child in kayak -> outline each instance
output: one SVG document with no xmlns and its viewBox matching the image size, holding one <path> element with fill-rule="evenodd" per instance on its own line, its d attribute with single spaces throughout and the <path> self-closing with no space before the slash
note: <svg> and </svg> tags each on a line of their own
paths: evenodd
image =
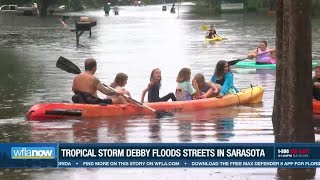
<svg viewBox="0 0 320 180">
<path fill-rule="evenodd" d="M 127 83 L 128 79 L 128 76 L 124 73 L 118 73 L 115 78 L 113 83 L 110 84 L 110 87 L 114 88 L 114 89 L 119 91 L 121 90 L 125 92 L 124 94 L 128 95 L 131 98 L 130 92 L 128 91 L 124 88 Z M 123 96 L 122 96 L 115 95 L 110 97 L 112 100 L 113 104 L 124 104 L 129 103 L 129 100 Z"/>
<path fill-rule="evenodd" d="M 320 100 L 320 66 L 317 66 L 313 69 L 315 69 L 315 75 L 313 79 L 312 78 L 313 86 L 313 98 L 317 100 Z"/>
<path fill-rule="evenodd" d="M 165 102 L 169 100 L 170 98 L 172 101 L 176 101 L 176 97 L 175 96 L 172 92 L 168 94 L 161 98 L 159 96 L 159 92 L 161 85 L 161 71 L 159 68 L 155 68 L 157 69 L 152 70 L 150 77 L 150 83 L 149 83 L 147 88 L 143 90 L 141 99 L 141 103 L 144 103 L 144 100 L 146 92 L 148 92 L 148 102 Z"/>
<path fill-rule="evenodd" d="M 199 73 L 194 76 L 194 80 L 196 81 L 197 85 L 198 88 L 195 89 L 200 89 L 197 92 L 197 96 L 202 99 L 204 98 L 208 98 L 213 97 L 218 94 L 218 88 L 217 86 L 213 86 L 216 88 L 211 88 L 210 84 L 206 82 L 204 76 L 201 74 Z"/>
<path fill-rule="evenodd" d="M 211 79 L 210 86 L 213 88 L 218 87 L 219 95 L 219 96 L 223 96 L 228 94 L 231 93 L 235 93 L 239 92 L 237 88 L 234 86 L 233 81 L 233 75 L 230 71 L 229 65 L 227 61 L 221 60 L 217 63 L 215 70 L 215 72 Z"/>
<path fill-rule="evenodd" d="M 197 98 L 196 93 L 196 89 L 194 88 L 192 84 L 194 84 L 196 85 L 196 81 L 194 79 L 191 85 L 191 81 L 190 83 L 191 75 L 191 70 L 188 68 L 182 68 L 179 73 L 177 77 L 176 81 L 178 84 L 176 90 L 176 97 L 178 101 L 185 101 L 192 100 Z"/>
</svg>

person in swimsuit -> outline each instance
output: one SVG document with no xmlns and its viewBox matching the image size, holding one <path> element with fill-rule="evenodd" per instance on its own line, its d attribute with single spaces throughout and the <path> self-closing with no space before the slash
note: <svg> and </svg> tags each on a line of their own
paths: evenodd
<svg viewBox="0 0 320 180">
<path fill-rule="evenodd" d="M 97 79 L 94 75 L 97 69 L 97 64 L 95 59 L 90 58 L 85 60 L 85 71 L 79 74 L 75 77 L 73 81 L 72 90 L 75 94 L 74 96 L 73 94 L 72 100 L 74 103 L 95 104 L 112 104 L 112 100 L 110 99 L 102 99 L 98 98 L 97 94 L 97 90 L 98 91 L 106 95 L 122 95 L 126 92 L 122 90 L 118 91 L 113 91 L 109 89 L 105 88 L 98 78 Z"/>
<path fill-rule="evenodd" d="M 276 63 L 275 50 L 276 49 L 269 49 L 267 46 L 267 41 L 260 41 L 259 46 L 257 49 L 250 53 L 249 52 L 248 58 L 256 58 L 256 64 L 274 64 Z"/>
</svg>

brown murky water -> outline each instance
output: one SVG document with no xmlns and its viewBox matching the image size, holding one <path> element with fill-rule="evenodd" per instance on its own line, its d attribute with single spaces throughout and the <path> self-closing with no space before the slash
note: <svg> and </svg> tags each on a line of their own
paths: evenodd
<svg viewBox="0 0 320 180">
<path fill-rule="evenodd" d="M 62 28 L 58 16 L 44 18 L 0 15 L 0 55 L 1 59 L 0 74 L 0 142 L 195 142 L 206 143 L 223 142 L 227 143 L 238 142 L 257 142 L 262 143 L 273 142 L 272 126 L 271 119 L 275 78 L 275 70 L 262 70 L 233 68 L 236 86 L 240 89 L 259 84 L 266 88 L 263 103 L 259 104 L 180 114 L 170 118 L 158 120 L 151 117 L 143 117 L 73 120 L 38 123 L 25 121 L 24 114 L 33 104 L 45 102 L 70 101 L 72 76 L 54 67 L 59 55 L 68 58 L 83 68 L 83 60 L 89 57 L 96 58 L 98 63 L 97 77 L 106 83 L 111 83 L 118 72 L 126 72 L 129 77 L 127 86 L 134 98 L 140 99 L 141 93 L 147 84 L 151 70 L 158 67 L 162 70 L 163 85 L 160 92 L 162 96 L 175 89 L 175 78 L 182 67 L 190 67 L 193 75 L 199 72 L 203 73 L 208 81 L 211 76 L 216 63 L 219 59 L 231 60 L 245 57 L 246 52 L 256 48 L 259 40 L 264 39 L 268 41 L 271 48 L 275 46 L 275 18 L 261 15 L 228 15 L 204 17 L 189 13 L 190 7 L 184 6 L 180 7 L 179 15 L 161 11 L 161 6 L 147 6 L 145 7 L 121 7 L 119 16 L 105 16 L 102 10 L 68 14 L 74 16 L 85 15 L 97 18 L 98 25 L 94 27 L 92 38 L 88 38 L 88 33 L 84 33 L 80 39 L 80 47 L 75 47 L 75 35 L 68 30 Z M 34 170 L 1 170 L 0 179 L 57 179 L 61 178 L 74 179 L 140 179 L 144 177 L 151 179 L 193 179 L 197 178 L 240 179 L 276 179 L 276 169 L 208 169 L 68 169 Z M 228 40 L 209 44 L 204 43 L 204 32 L 199 28 L 202 23 L 213 24 L 220 35 Z M 319 60 L 319 21 L 313 20 L 313 38 L 314 58 Z M 72 17 L 66 21 L 72 29 L 76 17 Z M 320 137 L 316 134 L 317 142 Z"/>
</svg>

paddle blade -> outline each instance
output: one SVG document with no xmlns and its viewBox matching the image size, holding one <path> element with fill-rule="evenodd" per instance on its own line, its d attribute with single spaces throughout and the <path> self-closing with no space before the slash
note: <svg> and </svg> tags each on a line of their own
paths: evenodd
<svg viewBox="0 0 320 180">
<path fill-rule="evenodd" d="M 241 59 L 240 59 L 228 61 L 228 65 L 231 66 L 237 64 L 237 63 L 246 59 L 248 58 L 243 58 Z"/>
<path fill-rule="evenodd" d="M 69 60 L 61 56 L 60 56 L 58 60 L 57 59 L 56 67 L 61 69 L 69 73 L 78 74 L 82 73 L 81 72 L 81 71 L 78 66 L 77 66 Z"/>
<path fill-rule="evenodd" d="M 202 24 L 201 27 L 202 30 L 207 31 L 208 29 L 208 27 L 204 24 Z"/>
<path fill-rule="evenodd" d="M 242 60 L 239 59 L 237 60 L 233 60 L 228 62 L 228 65 L 231 66 L 236 64 L 240 61 Z"/>
<path fill-rule="evenodd" d="M 155 113 L 157 118 L 161 118 L 167 116 L 172 117 L 173 115 L 174 114 L 169 112 L 163 111 L 155 111 Z"/>
</svg>

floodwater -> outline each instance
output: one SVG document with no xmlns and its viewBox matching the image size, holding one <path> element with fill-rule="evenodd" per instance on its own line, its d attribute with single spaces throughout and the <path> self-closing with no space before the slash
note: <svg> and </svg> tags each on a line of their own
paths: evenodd
<svg viewBox="0 0 320 180">
<path fill-rule="evenodd" d="M 93 27 L 91 39 L 86 31 L 80 38 L 80 46 L 76 47 L 75 33 L 61 27 L 61 15 L 50 16 L 46 18 L 17 16 L 0 14 L 0 55 L 1 59 L 0 74 L 0 142 L 161 142 L 189 142 L 208 143 L 221 142 L 225 143 L 248 142 L 270 143 L 274 141 L 271 120 L 275 79 L 275 70 L 242 69 L 233 67 L 235 85 L 240 89 L 260 84 L 265 87 L 263 103 L 181 114 L 176 114 L 173 118 L 158 119 L 148 116 L 142 116 L 118 118 L 72 120 L 37 123 L 25 121 L 24 114 L 33 104 L 45 102 L 71 101 L 71 84 L 74 76 L 56 68 L 55 64 L 60 55 L 74 61 L 82 70 L 84 59 L 94 57 L 98 63 L 97 77 L 104 83 L 110 84 L 118 72 L 126 72 L 129 77 L 127 88 L 135 99 L 140 99 L 142 90 L 147 86 L 151 70 L 159 67 L 162 71 L 163 84 L 160 92 L 162 96 L 174 90 L 176 85 L 175 79 L 180 69 L 188 66 L 193 74 L 204 73 L 206 80 L 210 79 L 217 61 L 222 59 L 231 60 L 245 57 L 247 52 L 256 48 L 259 41 L 263 39 L 268 41 L 270 47 L 275 47 L 275 18 L 262 15 L 229 14 L 220 16 L 203 16 L 192 14 L 189 6 L 181 6 L 176 14 L 161 11 L 161 5 L 142 7 L 120 7 L 120 16 L 105 16 L 103 10 L 92 10 L 76 13 L 67 13 L 71 16 L 67 21 L 69 28 L 74 28 L 74 22 L 81 16 L 89 16 L 97 19 L 97 26 Z M 0 171 L 0 179 L 57 179 L 61 178 L 74 179 L 140 179 L 144 177 L 151 179 L 193 179 L 197 178 L 240 179 L 276 179 L 276 169 L 214 169 L 96 169 L 4 170 Z M 209 44 L 204 43 L 204 32 L 200 28 L 201 23 L 214 24 L 218 34 L 228 40 Z M 319 59 L 319 24 L 318 20 L 313 21 L 313 58 Z M 317 133 L 315 140 L 319 141 L 320 137 Z"/>
</svg>

